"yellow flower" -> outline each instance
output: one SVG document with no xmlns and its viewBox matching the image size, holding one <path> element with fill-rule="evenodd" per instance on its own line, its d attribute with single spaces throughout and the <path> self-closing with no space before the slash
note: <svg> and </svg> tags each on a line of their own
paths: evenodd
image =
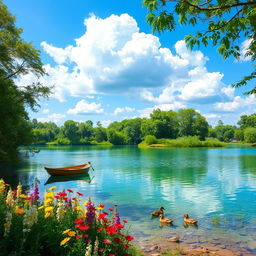
<svg viewBox="0 0 256 256">
<path fill-rule="evenodd" d="M 60 244 L 61 246 L 66 244 L 71 238 L 72 237 L 67 237 L 61 241 Z"/>
<path fill-rule="evenodd" d="M 43 204 L 42 206 L 38 207 L 38 211 L 39 210 L 44 208 Z"/>
<path fill-rule="evenodd" d="M 99 207 L 96 209 L 100 211 L 104 209 L 105 208 Z"/>
<path fill-rule="evenodd" d="M 46 205 L 48 205 L 52 203 L 53 199 L 51 198 L 49 198 L 45 200 L 44 203 Z"/>
<path fill-rule="evenodd" d="M 48 190 L 52 190 L 56 189 L 56 186 L 53 186 L 48 189 Z"/>
<path fill-rule="evenodd" d="M 82 208 L 79 206 L 74 206 L 73 209 L 77 211 L 82 211 Z"/>
<path fill-rule="evenodd" d="M 54 196 L 54 192 L 47 192 L 45 195 L 46 198 L 53 198 Z"/>
<path fill-rule="evenodd" d="M 74 237 L 76 234 L 76 232 L 74 231 L 69 231 L 68 234 L 69 237 Z"/>
<path fill-rule="evenodd" d="M 24 209 L 22 208 L 16 207 L 15 212 L 15 214 L 23 214 L 24 213 Z"/>
<path fill-rule="evenodd" d="M 84 202 L 84 206 L 85 204 L 86 206 L 89 201 L 88 200 Z"/>
<path fill-rule="evenodd" d="M 64 233 L 61 234 L 65 234 L 68 233 L 71 229 L 68 229 L 62 232 Z"/>
<path fill-rule="evenodd" d="M 28 197 L 24 194 L 20 194 L 20 196 L 18 197 L 26 199 Z"/>
<path fill-rule="evenodd" d="M 49 206 L 45 208 L 45 211 L 48 212 L 52 211 L 54 208 L 55 207 Z"/>
<path fill-rule="evenodd" d="M 78 216 L 77 219 L 81 219 L 87 217 L 83 215 L 80 216 Z"/>
<path fill-rule="evenodd" d="M 52 215 L 51 212 L 46 212 L 45 217 L 46 218 L 50 217 Z"/>
</svg>

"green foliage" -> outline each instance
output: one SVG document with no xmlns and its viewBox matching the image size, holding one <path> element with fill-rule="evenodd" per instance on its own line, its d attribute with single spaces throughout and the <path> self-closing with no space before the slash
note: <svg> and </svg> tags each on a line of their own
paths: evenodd
<svg viewBox="0 0 256 256">
<path fill-rule="evenodd" d="M 234 137 L 239 141 L 243 141 L 244 139 L 244 133 L 242 129 L 237 129 L 236 131 L 235 129 Z"/>
<path fill-rule="evenodd" d="M 143 5 L 148 8 L 149 12 L 147 16 L 147 22 L 151 25 L 153 32 L 173 31 L 176 26 L 176 21 L 183 26 L 198 26 L 196 33 L 192 35 L 187 35 L 185 39 L 187 46 L 192 49 L 196 46 L 200 47 L 202 44 L 206 46 L 210 43 L 217 48 L 218 53 L 225 59 L 232 56 L 238 60 L 241 56 L 241 51 L 240 46 L 242 38 L 248 39 L 250 43 L 245 56 L 249 56 L 254 62 L 256 59 L 256 39 L 255 34 L 256 6 L 256 2 L 251 0 L 243 1 L 244 2 L 233 0 L 206 1 L 198 0 L 177 0 L 143 0 Z M 254 71 L 232 86 L 237 87 L 247 84 L 251 80 L 256 78 L 255 66 L 253 66 Z M 247 93 L 256 93 L 256 87 L 255 87 Z"/>
<path fill-rule="evenodd" d="M 256 129 L 256 113 L 250 115 L 249 116 L 245 115 L 242 115 L 240 118 L 240 119 L 237 124 L 239 125 L 241 129 L 244 129 L 248 127 L 255 127 Z"/>
<path fill-rule="evenodd" d="M 2 0 L 0 0 L 0 55 L 0 105 L 1 113 L 0 136 L 0 162 L 5 161 L 11 161 L 13 156 L 17 154 L 17 148 L 21 145 L 30 143 L 32 139 L 32 127 L 28 120 L 28 115 L 25 108 L 30 107 L 34 112 L 38 106 L 38 99 L 41 97 L 47 97 L 50 92 L 50 88 L 44 86 L 36 82 L 28 85 L 24 83 L 22 87 L 15 86 L 15 82 L 19 75 L 23 74 L 33 73 L 38 77 L 45 74 L 40 57 L 40 52 L 32 46 L 32 44 L 24 41 L 21 36 L 22 29 L 15 26 L 15 17 L 9 13 L 7 7 L 3 4 Z"/>
<path fill-rule="evenodd" d="M 256 143 L 256 128 L 250 127 L 249 127 L 245 129 L 244 132 L 244 138 L 245 142 L 250 143 Z"/>
<path fill-rule="evenodd" d="M 144 140 L 144 142 L 148 145 L 156 144 L 157 142 L 157 140 L 155 136 L 153 135 L 147 135 Z"/>
<path fill-rule="evenodd" d="M 216 138 L 220 140 L 220 141 L 229 142 L 234 138 L 235 127 L 230 125 L 224 125 L 221 123 L 219 123 L 215 128 Z"/>
<path fill-rule="evenodd" d="M 127 139 L 123 133 L 113 130 L 115 129 L 109 128 L 111 129 L 108 129 L 107 133 L 108 141 L 114 145 L 122 145 L 126 144 Z"/>
</svg>

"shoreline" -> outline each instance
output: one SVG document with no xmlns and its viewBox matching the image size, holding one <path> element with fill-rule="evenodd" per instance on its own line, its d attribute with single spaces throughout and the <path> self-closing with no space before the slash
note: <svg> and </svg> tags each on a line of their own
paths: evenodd
<svg viewBox="0 0 256 256">
<path fill-rule="evenodd" d="M 185 255 L 190 256 L 204 256 L 208 255 L 223 256 L 249 256 L 256 255 L 255 252 L 251 252 L 249 248 L 245 248 L 240 246 L 234 242 L 225 243 L 220 240 L 216 238 L 214 241 L 209 241 L 205 240 L 200 241 L 195 239 L 184 239 L 184 241 L 181 237 L 179 242 L 172 242 L 167 240 L 175 236 L 174 232 L 167 237 L 156 237 L 154 242 L 148 239 L 138 239 L 136 246 L 141 251 L 142 255 L 149 256 L 158 256 L 162 255 L 171 256 Z"/>
</svg>

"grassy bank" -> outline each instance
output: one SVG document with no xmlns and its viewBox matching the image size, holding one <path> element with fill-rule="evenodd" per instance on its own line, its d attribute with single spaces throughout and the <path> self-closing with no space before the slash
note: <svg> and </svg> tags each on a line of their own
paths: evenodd
<svg viewBox="0 0 256 256">
<path fill-rule="evenodd" d="M 222 147 L 226 144 L 214 138 L 207 138 L 206 140 L 202 141 L 200 140 L 198 136 L 194 136 L 182 137 L 175 139 L 157 139 L 153 137 L 148 138 L 148 136 L 146 136 L 145 140 L 141 143 L 138 146 L 142 148 L 148 148 L 175 147 L 183 148 L 192 147 Z"/>
</svg>

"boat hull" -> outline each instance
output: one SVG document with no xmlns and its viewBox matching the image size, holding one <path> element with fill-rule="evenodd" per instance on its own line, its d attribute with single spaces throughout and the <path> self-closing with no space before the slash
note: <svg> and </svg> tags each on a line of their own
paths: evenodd
<svg viewBox="0 0 256 256">
<path fill-rule="evenodd" d="M 48 173 L 49 174 L 53 176 L 59 176 L 74 175 L 83 174 L 88 172 L 91 166 L 90 163 L 88 163 L 81 165 L 73 166 L 58 168 L 51 168 L 45 167 L 45 169 Z"/>
</svg>

